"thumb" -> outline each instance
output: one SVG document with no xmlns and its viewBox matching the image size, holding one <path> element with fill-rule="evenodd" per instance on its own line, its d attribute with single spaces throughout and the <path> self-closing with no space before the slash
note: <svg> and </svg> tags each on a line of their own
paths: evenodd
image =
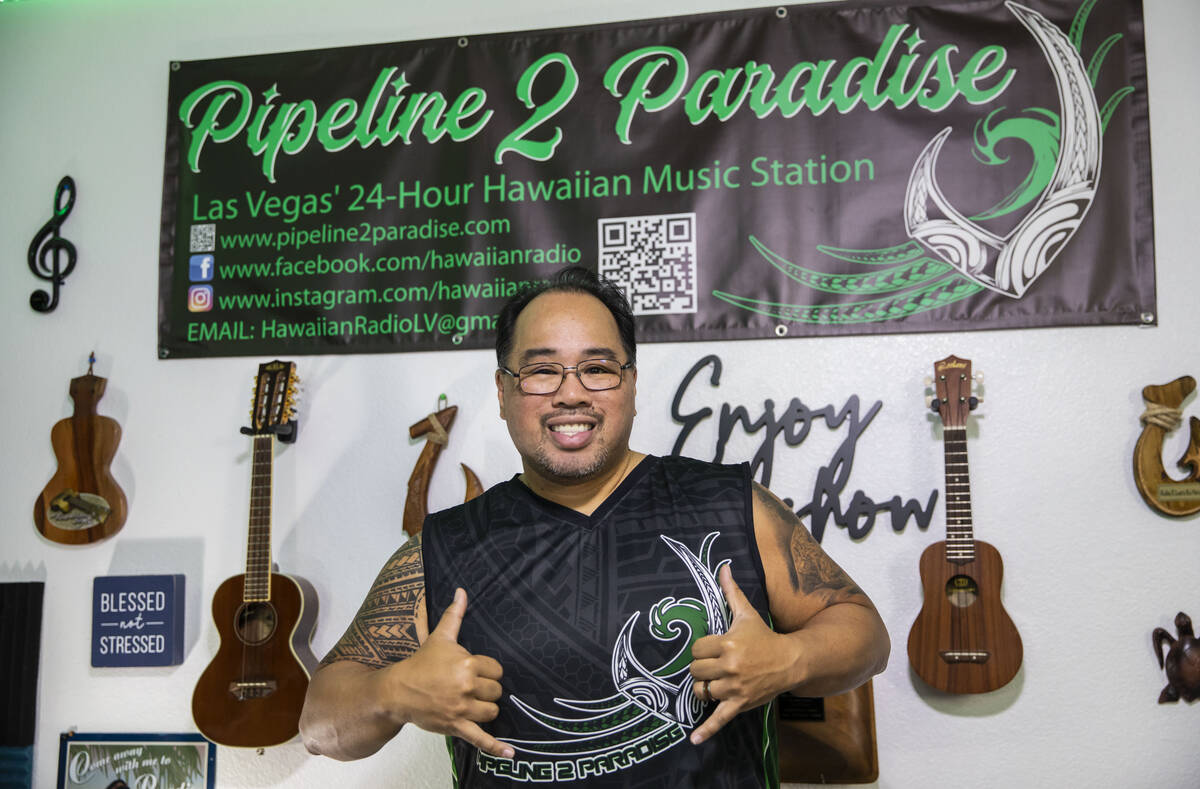
<svg viewBox="0 0 1200 789">
<path fill-rule="evenodd" d="M 457 642 L 459 630 L 467 607 L 467 593 L 460 587 L 455 590 L 454 597 L 451 604 L 446 608 L 431 636 L 438 635 L 450 640 Z"/>
<path fill-rule="evenodd" d="M 733 578 L 730 566 L 727 562 L 719 569 L 718 579 L 727 602 L 734 619 L 747 615 L 757 615 L 757 611 L 753 607 Z"/>
</svg>

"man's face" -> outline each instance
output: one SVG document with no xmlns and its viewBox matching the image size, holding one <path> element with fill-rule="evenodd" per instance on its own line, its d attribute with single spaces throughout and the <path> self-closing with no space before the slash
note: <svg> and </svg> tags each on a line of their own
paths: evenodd
<svg viewBox="0 0 1200 789">
<path fill-rule="evenodd" d="M 513 443 L 521 456 L 526 474 L 535 474 L 558 484 L 590 480 L 619 467 L 626 457 L 635 409 L 636 368 L 629 368 L 618 388 L 601 391 L 586 390 L 573 370 L 567 373 L 556 393 L 541 395 L 523 393 L 513 377 L 497 371 L 496 377 L 501 418 L 505 420 Z M 512 352 L 504 365 L 513 372 L 533 362 L 557 362 L 569 368 L 586 359 L 608 358 L 624 364 L 629 361 L 622 346 L 615 320 L 604 305 L 588 293 L 550 292 L 536 297 L 519 315 L 514 328 Z"/>
</svg>

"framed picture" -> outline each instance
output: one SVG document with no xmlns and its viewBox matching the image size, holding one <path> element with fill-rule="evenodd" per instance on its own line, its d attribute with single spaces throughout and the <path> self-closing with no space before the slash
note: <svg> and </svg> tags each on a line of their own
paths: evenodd
<svg viewBox="0 0 1200 789">
<path fill-rule="evenodd" d="M 67 732 L 60 735 L 57 789 L 215 789 L 216 746 L 197 733 L 171 734 L 136 734 Z"/>
</svg>

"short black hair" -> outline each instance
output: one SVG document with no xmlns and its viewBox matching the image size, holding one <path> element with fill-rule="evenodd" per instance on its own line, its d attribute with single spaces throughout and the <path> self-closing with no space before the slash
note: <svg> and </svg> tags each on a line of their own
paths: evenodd
<svg viewBox="0 0 1200 789">
<path fill-rule="evenodd" d="M 582 266 L 571 266 L 558 271 L 550 280 L 522 289 L 505 304 L 498 315 L 495 345 L 498 365 L 503 367 L 512 348 L 515 325 L 518 316 L 531 301 L 542 294 L 553 292 L 584 293 L 597 298 L 609 311 L 615 321 L 624 351 L 628 356 L 628 362 L 636 362 L 636 343 L 634 319 L 629 303 L 621 289 L 611 281 L 600 278 L 596 273 Z"/>
</svg>

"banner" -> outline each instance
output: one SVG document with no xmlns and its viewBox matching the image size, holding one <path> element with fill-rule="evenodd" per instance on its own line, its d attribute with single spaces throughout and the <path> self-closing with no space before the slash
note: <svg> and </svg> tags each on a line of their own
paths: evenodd
<svg viewBox="0 0 1200 789">
<path fill-rule="evenodd" d="M 1152 211 L 1142 11 L 1139 0 L 976 0 L 913 6 L 789 6 L 606 25 L 175 63 L 171 64 L 160 254 L 159 345 L 161 358 L 490 348 L 497 311 L 508 296 L 570 263 L 589 266 L 622 285 L 634 305 L 640 339 L 650 342 L 1156 322 Z"/>
</svg>

